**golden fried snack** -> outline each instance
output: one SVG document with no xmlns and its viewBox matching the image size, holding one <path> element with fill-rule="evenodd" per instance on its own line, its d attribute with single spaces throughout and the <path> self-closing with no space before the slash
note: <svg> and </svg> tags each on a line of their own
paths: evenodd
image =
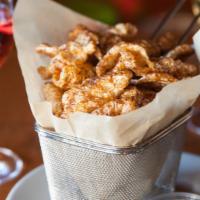
<svg viewBox="0 0 200 200">
<path fill-rule="evenodd" d="M 93 114 L 102 115 L 114 116 L 123 114 L 134 110 L 138 108 L 137 103 L 136 95 L 137 97 L 139 93 L 139 91 L 136 87 L 132 87 L 128 89 L 125 89 L 124 91 L 119 98 L 112 100 L 106 103 L 101 107 L 98 108 L 92 112 Z"/>
<path fill-rule="evenodd" d="M 115 45 L 123 41 L 121 37 L 119 35 L 115 35 L 110 33 L 107 33 L 101 37 L 100 40 L 100 47 L 104 55 L 105 54 L 110 50 L 108 49 L 110 49 Z"/>
<path fill-rule="evenodd" d="M 70 51 L 71 52 L 76 54 L 77 53 L 79 54 L 81 51 L 85 53 L 87 56 L 90 55 L 94 54 L 98 58 L 100 58 L 100 52 L 101 52 L 98 46 L 99 44 L 99 36 L 95 33 L 89 30 L 86 26 L 82 25 L 78 25 L 69 33 L 68 40 L 68 44 Z"/>
<path fill-rule="evenodd" d="M 146 53 L 143 48 L 139 47 L 140 46 L 135 46 L 135 52 L 127 49 L 121 50 L 120 54 L 121 54 L 119 59 L 118 62 L 114 68 L 114 70 L 118 70 L 129 69 L 135 73 L 136 75 L 140 75 L 142 72 L 142 74 L 147 73 L 154 71 L 154 63 L 150 61 Z"/>
<path fill-rule="evenodd" d="M 51 58 L 55 56 L 59 53 L 59 48 L 55 46 L 52 46 L 48 44 L 41 44 L 37 47 L 36 48 L 36 52 L 40 54 L 45 55 Z"/>
<path fill-rule="evenodd" d="M 117 63 L 120 55 L 119 52 L 119 45 L 116 45 L 110 49 L 107 53 L 99 62 L 96 67 L 96 73 L 99 77 L 100 76 L 104 74 L 109 70 L 113 68 Z"/>
<path fill-rule="evenodd" d="M 127 68 L 132 70 L 132 71 L 139 66 L 140 67 L 144 67 L 146 66 L 150 68 L 153 68 L 153 64 L 149 59 L 147 54 L 144 48 L 138 45 L 129 43 L 125 43 L 123 42 L 111 48 L 108 52 L 97 65 L 96 68 L 96 72 L 98 76 L 100 76 L 104 74 L 111 69 L 115 67 L 115 70 L 121 70 Z"/>
<path fill-rule="evenodd" d="M 132 52 L 125 50 L 127 51 L 121 52 L 121 56 L 117 64 L 114 68 L 114 70 L 122 70 L 125 68 L 129 69 L 134 72 L 133 80 L 130 82 L 133 84 L 142 84 L 151 83 L 151 87 L 152 85 L 152 83 L 157 83 L 156 86 L 156 88 L 170 83 L 176 81 L 176 80 L 173 76 L 166 73 L 161 73 L 155 68 L 155 64 L 149 60 L 145 55 L 145 57 L 140 55 L 141 54 L 133 54 Z"/>
<path fill-rule="evenodd" d="M 43 86 L 43 91 L 45 99 L 46 100 L 50 102 L 51 102 L 53 111 L 53 114 L 57 116 L 60 116 L 62 112 L 62 104 L 61 100 L 63 93 L 63 91 L 61 90 L 53 84 L 49 82 L 50 83 L 45 83 L 44 88 Z"/>
<path fill-rule="evenodd" d="M 167 52 L 176 46 L 177 42 L 177 38 L 175 34 L 174 36 L 174 34 L 170 32 L 167 32 L 165 33 L 159 37 L 156 41 L 156 43 L 160 46 L 161 50 L 163 53 Z"/>
<path fill-rule="evenodd" d="M 133 38 L 137 35 L 138 31 L 137 27 L 130 23 L 119 23 L 117 24 L 113 27 L 112 27 L 107 31 L 115 35 L 122 36 L 120 37 L 131 38 L 129 37 Z"/>
<path fill-rule="evenodd" d="M 173 49 L 169 51 L 166 55 L 166 57 L 169 57 L 175 59 L 182 58 L 186 58 L 194 53 L 194 49 L 190 46 L 192 45 L 184 44 L 180 44 L 182 45 L 177 46 Z"/>
<path fill-rule="evenodd" d="M 102 115 L 115 116 L 130 112 L 138 108 L 147 104 L 152 101 L 155 96 L 156 93 L 152 91 L 143 89 L 139 89 L 135 87 L 129 87 L 129 88 L 125 90 L 119 98 L 108 102 L 106 103 L 101 107 L 97 109 L 92 112 L 93 114 Z"/>
<path fill-rule="evenodd" d="M 109 29 L 107 33 L 101 37 L 100 44 L 101 48 L 103 49 L 105 53 L 112 47 L 117 44 L 121 42 L 132 42 L 139 45 L 145 49 L 147 53 L 150 57 L 157 57 L 161 55 L 161 53 L 165 53 L 171 49 L 176 45 L 177 40 L 176 36 L 172 33 L 171 32 L 167 32 L 160 36 L 156 41 L 144 40 L 143 39 L 134 41 L 135 37 L 136 36 L 138 31 L 136 27 L 133 25 L 129 23 L 121 24 L 121 23 L 114 26 L 115 27 Z"/>
<path fill-rule="evenodd" d="M 82 43 L 84 41 L 81 39 L 89 38 L 89 40 L 91 40 L 95 43 L 97 44 L 99 41 L 98 42 L 98 37 L 97 33 L 95 33 L 92 31 L 88 29 L 88 27 L 82 24 L 77 24 L 79 25 L 76 25 L 74 29 L 70 32 L 69 31 L 68 37 L 68 41 L 76 41 L 76 40 Z"/>
<path fill-rule="evenodd" d="M 52 75 L 52 82 L 58 87 L 64 90 L 65 90 L 77 84 L 81 84 L 85 79 L 95 76 L 94 67 L 90 64 L 85 62 L 81 62 L 84 60 L 82 60 L 85 55 L 85 53 L 82 57 L 82 54 L 73 54 L 68 51 L 60 51 L 54 58 L 53 57 L 48 68 L 47 69 Z"/>
<path fill-rule="evenodd" d="M 141 39 L 141 40 L 134 41 L 134 44 L 138 44 L 139 45 L 145 49 L 149 57 L 157 57 L 161 56 L 161 54 L 165 53 L 170 50 L 176 45 L 177 39 L 175 35 L 170 32 L 167 32 L 159 37 L 155 42 L 150 40 L 145 40 Z M 180 51 L 179 49 L 178 51 Z"/>
<path fill-rule="evenodd" d="M 80 64 L 72 64 L 74 63 L 70 64 L 62 65 L 64 66 L 60 69 L 55 70 L 52 78 L 52 82 L 58 87 L 64 90 L 66 90 L 76 85 L 78 85 L 82 83 L 85 79 L 93 77 L 95 74 L 92 65 L 86 63 Z"/>
<path fill-rule="evenodd" d="M 52 58 L 50 64 L 48 68 L 38 68 L 39 72 L 43 79 L 52 78 L 52 82 L 58 87 L 64 90 L 66 90 L 73 86 L 77 84 L 81 84 L 85 79 L 93 77 L 95 74 L 93 68 L 94 67 L 87 62 L 88 56 L 95 54 L 100 60 L 101 56 L 101 52 L 97 46 L 99 42 L 98 40 L 98 36 L 89 30 L 84 26 L 79 25 L 69 35 L 69 40 L 66 44 L 59 47 L 55 47 L 48 45 L 41 45 L 36 48 L 37 52 L 50 56 Z"/>
<path fill-rule="evenodd" d="M 120 72 L 112 72 L 108 73 L 105 75 L 90 81 L 85 84 L 83 83 L 84 88 L 86 88 L 90 93 L 93 96 L 101 98 L 111 98 L 119 96 L 128 85 L 133 75 L 131 71 L 126 69 Z"/>
<path fill-rule="evenodd" d="M 137 27 L 130 23 L 119 23 L 114 26 L 109 28 L 102 36 L 101 34 L 100 41 L 100 46 L 102 50 L 103 53 L 107 53 L 107 51 L 115 45 L 119 43 L 124 41 L 128 42 L 129 41 L 133 41 L 138 32 L 138 31 Z"/>
<path fill-rule="evenodd" d="M 78 48 L 77 45 L 63 45 L 59 47 L 51 46 L 47 46 L 43 44 L 44 45 L 39 45 L 36 49 L 37 52 L 51 57 L 52 59 L 51 58 L 50 64 L 47 71 L 49 71 L 52 75 L 56 69 L 62 69 L 63 67 L 63 66 L 71 64 L 71 63 L 76 64 L 82 63 L 86 61 L 87 57 L 87 55 Z M 44 71 L 44 69 L 40 69 L 43 70 L 42 74 Z"/>
<path fill-rule="evenodd" d="M 46 55 L 52 58 L 53 58 L 50 65 L 50 71 L 53 73 L 56 68 L 60 68 L 61 69 L 63 64 L 76 63 L 83 63 L 87 61 L 88 57 L 89 56 L 94 54 L 99 59 L 102 57 L 101 52 L 98 46 L 99 42 L 99 40 L 98 35 L 89 30 L 84 26 L 83 25 L 79 25 L 72 30 L 70 34 L 69 33 L 68 41 L 66 44 L 59 47 L 51 46 L 47 44 L 43 44 L 38 46 L 36 50 L 38 53 Z"/>
<path fill-rule="evenodd" d="M 177 81 L 177 79 L 171 75 L 170 75 L 166 73 L 145 73 L 142 75 L 141 73 L 141 78 L 137 79 L 134 79 L 130 82 L 133 82 L 131 83 L 137 85 L 151 83 L 156 83 L 156 85 L 158 85 L 162 86 L 162 87 L 166 85 Z"/>
<path fill-rule="evenodd" d="M 142 93 L 141 97 L 140 95 L 138 95 L 137 102 L 138 107 L 141 107 L 146 105 L 152 101 L 155 97 L 156 96 L 156 92 L 152 90 L 148 89 L 140 88 L 140 92 Z"/>
<path fill-rule="evenodd" d="M 48 67 L 40 66 L 37 70 L 43 80 L 47 80 L 51 78 L 52 77 L 52 73 L 50 72 Z"/>
<path fill-rule="evenodd" d="M 130 87 L 126 88 L 120 96 L 120 98 L 125 99 L 129 99 L 134 98 L 138 95 L 140 91 L 139 90 L 136 86 L 128 86 Z"/>
<path fill-rule="evenodd" d="M 147 104 L 153 100 L 155 98 L 156 92 L 148 89 L 140 88 L 139 88 L 135 86 L 131 86 L 130 88 L 130 86 L 121 94 L 120 98 L 123 99 L 131 99 L 135 101 L 136 103 L 137 108 L 141 107 Z"/>
<path fill-rule="evenodd" d="M 72 53 L 69 51 L 67 51 L 63 50 L 65 51 L 60 51 L 56 56 L 51 59 L 49 66 L 49 70 L 52 74 L 58 69 L 62 70 L 63 67 L 67 65 L 79 65 L 85 62 L 83 61 L 87 59 L 86 56 L 86 54 L 81 52 L 77 54 Z"/>
<path fill-rule="evenodd" d="M 157 70 L 159 70 L 161 72 L 167 73 L 174 76 L 175 77 L 180 80 L 181 79 L 194 76 L 198 74 L 199 72 L 199 67 L 192 64 L 185 63 L 180 60 L 175 60 L 171 58 L 164 57 L 157 62 L 155 66 Z"/>
<path fill-rule="evenodd" d="M 126 113 L 127 113 L 136 109 L 137 109 L 137 107 L 134 100 L 130 99 L 116 99 L 114 100 L 104 104 L 103 106 L 97 109 L 92 112 L 94 114 L 100 115 L 115 116 L 120 115 Z"/>
<path fill-rule="evenodd" d="M 120 23 L 100 33 L 96 33 L 90 30 L 84 25 L 78 25 L 68 34 L 68 40 L 64 45 L 57 47 L 46 44 L 42 44 L 37 47 L 36 51 L 51 58 L 50 63 L 47 67 L 42 66 L 38 68 L 38 72 L 44 80 L 50 80 L 44 86 L 44 96 L 46 100 L 52 103 L 53 112 L 57 117 L 67 118 L 71 112 L 84 112 L 100 115 L 117 116 L 129 112 L 146 105 L 154 99 L 157 92 L 161 90 L 166 85 L 185 78 L 197 75 L 200 69 L 194 65 L 186 63 L 177 59 L 185 58 L 193 53 L 193 49 L 187 44 L 176 46 L 177 42 L 176 36 L 169 32 L 166 33 L 154 41 L 141 39 L 136 41 L 136 36 L 138 31 L 136 27 L 129 23 Z"/>
<path fill-rule="evenodd" d="M 125 69 L 129 69 L 134 72 L 135 76 L 141 78 L 134 79 L 134 76 L 132 82 L 132 83 L 137 84 L 156 83 L 162 86 L 173 82 L 177 80 L 173 76 L 163 72 L 163 73 L 158 72 L 155 68 L 154 63 L 150 61 L 146 53 L 145 49 L 139 46 L 140 45 L 135 45 L 127 43 L 122 43 L 120 44 L 115 46 L 111 49 L 109 51 L 104 57 L 98 64 L 96 68 L 97 75 L 100 76 L 106 71 L 114 66 L 116 66 L 112 69 L 115 71 L 122 71 Z"/>
<path fill-rule="evenodd" d="M 161 49 L 159 45 L 155 42 L 148 40 L 139 40 L 133 43 L 136 44 L 137 44 L 145 49 L 149 57 L 157 57 L 161 55 Z"/>
<path fill-rule="evenodd" d="M 70 113 L 77 112 L 82 112 L 91 113 L 91 112 L 99 107 L 101 107 L 106 101 L 107 103 L 107 99 L 100 98 L 92 96 L 91 96 L 89 92 L 84 90 L 80 88 L 75 87 L 67 91 L 63 94 L 62 100 L 62 104 L 64 109 L 62 114 L 61 117 L 63 118 L 67 118 Z"/>
<path fill-rule="evenodd" d="M 132 77 L 132 72 L 128 70 L 124 70 L 123 72 L 119 73 L 110 73 L 103 76 L 99 78 L 93 79 L 91 79 L 85 82 L 79 87 L 75 87 L 65 92 L 62 99 L 62 103 L 63 105 L 64 111 L 62 115 L 64 118 L 68 116 L 70 112 L 87 112 L 89 113 L 96 109 L 100 107 L 107 102 L 113 99 L 114 99 L 122 93 L 124 89 L 128 86 L 130 81 Z"/>
</svg>

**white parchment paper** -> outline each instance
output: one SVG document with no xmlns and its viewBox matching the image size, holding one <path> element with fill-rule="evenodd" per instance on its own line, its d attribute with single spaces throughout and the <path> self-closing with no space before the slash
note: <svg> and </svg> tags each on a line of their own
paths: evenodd
<svg viewBox="0 0 200 200">
<path fill-rule="evenodd" d="M 141 108 L 130 113 L 114 117 L 104 116 L 98 116 L 85 113 L 74 113 L 70 115 L 68 119 L 61 119 L 52 115 L 50 103 L 45 101 L 42 93 L 42 89 L 43 82 L 37 72 L 37 67 L 41 65 L 47 65 L 49 60 L 35 53 L 35 48 L 38 44 L 46 42 L 56 46 L 65 43 L 68 31 L 73 28 L 76 24 L 81 23 L 86 24 L 91 30 L 100 30 L 104 29 L 106 25 L 76 13 L 69 9 L 49 0 L 18 0 L 14 16 L 14 36 L 18 53 L 18 57 L 25 82 L 28 98 L 32 112 L 37 122 L 45 128 L 53 128 L 58 132 L 101 143 L 116 146 L 127 146 L 136 144 L 148 136 L 154 134 L 168 125 L 177 117 L 193 104 L 200 93 L 200 76 L 186 79 L 169 85 L 162 90 L 151 103 Z M 194 36 L 195 47 L 200 58 L 200 31 Z"/>
</svg>

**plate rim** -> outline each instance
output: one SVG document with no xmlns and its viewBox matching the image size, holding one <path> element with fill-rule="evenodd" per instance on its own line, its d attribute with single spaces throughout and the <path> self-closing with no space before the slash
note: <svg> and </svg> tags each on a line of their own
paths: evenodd
<svg viewBox="0 0 200 200">
<path fill-rule="evenodd" d="M 29 178 L 36 176 L 34 175 L 40 172 L 40 171 L 44 171 L 44 165 L 42 165 L 44 164 L 40 165 L 30 171 L 26 174 L 19 180 L 17 182 L 11 189 L 6 198 L 6 200 L 12 200 L 13 196 L 21 186 L 22 185 L 29 179 L 31 179 Z"/>
<path fill-rule="evenodd" d="M 40 165 L 30 171 L 26 174 L 19 180 L 17 182 L 11 189 L 7 196 L 6 200 L 14 200 L 12 199 L 13 197 L 17 192 L 21 186 L 22 185 L 29 179 L 30 179 L 40 172 L 45 173 L 44 165 L 42 165 L 44 164 Z M 179 170 L 180 170 L 181 162 L 184 156 L 185 158 L 186 160 L 189 157 L 198 157 L 200 160 L 200 155 L 195 154 L 188 152 L 182 152 L 180 163 Z M 180 171 L 178 172 L 180 173 Z"/>
</svg>

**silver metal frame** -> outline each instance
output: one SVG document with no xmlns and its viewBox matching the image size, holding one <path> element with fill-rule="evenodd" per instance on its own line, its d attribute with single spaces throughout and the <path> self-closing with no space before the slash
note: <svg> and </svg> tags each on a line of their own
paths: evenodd
<svg viewBox="0 0 200 200">
<path fill-rule="evenodd" d="M 135 146 L 125 147 L 116 147 L 108 145 L 106 145 L 94 142 L 79 138 L 71 136 L 66 135 L 42 128 L 40 125 L 36 124 L 35 127 L 36 132 L 37 132 L 43 136 L 61 142 L 85 148 L 102 152 L 106 153 L 119 154 L 125 154 L 123 155 L 135 153 L 142 151 L 143 149 L 148 147 L 148 146 L 161 140 L 167 135 L 172 134 L 174 129 L 175 129 L 186 122 L 188 120 L 189 120 L 192 115 L 191 109 L 190 109 L 187 111 L 180 117 L 169 125 L 169 126 L 153 136 Z"/>
<path fill-rule="evenodd" d="M 40 142 L 50 193 L 53 200 L 77 200 L 82 199 L 86 200 L 101 199 L 108 199 L 123 200 L 136 199 L 138 200 L 153 194 L 160 190 L 173 191 L 183 144 L 185 139 L 184 127 L 187 121 L 191 116 L 192 113 L 190 109 L 164 129 L 158 133 L 151 137 L 146 139 L 135 146 L 123 147 L 116 147 L 89 141 L 61 133 L 57 133 L 52 130 L 47 130 L 36 124 L 35 129 L 38 134 Z"/>
</svg>

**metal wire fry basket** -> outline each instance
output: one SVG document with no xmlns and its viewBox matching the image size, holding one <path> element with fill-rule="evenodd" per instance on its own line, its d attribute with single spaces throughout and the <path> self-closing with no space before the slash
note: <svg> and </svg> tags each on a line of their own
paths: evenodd
<svg viewBox="0 0 200 200">
<path fill-rule="evenodd" d="M 175 179 L 180 157 L 181 149 L 184 139 L 184 133 L 183 129 L 185 123 L 189 118 L 191 114 L 187 113 L 158 134 L 135 147 L 121 148 L 103 145 L 57 133 L 44 129 L 36 124 L 36 130 L 38 133 L 48 182 L 50 194 L 52 200 L 131 200 L 139 200 L 150 194 L 157 187 L 164 187 L 169 189 L 173 189 L 174 179 Z"/>
<path fill-rule="evenodd" d="M 38 133 L 48 182 L 50 194 L 52 200 L 140 200 L 148 198 L 163 189 L 170 191 L 174 190 L 174 185 L 179 164 L 182 146 L 184 142 L 185 134 L 184 128 L 186 121 L 191 117 L 191 112 L 188 111 L 169 126 L 152 137 L 134 147 L 120 148 L 104 145 L 65 135 L 48 130 L 36 125 L 36 130 Z M 187 0 L 179 0 L 176 5 L 161 21 L 156 30 L 152 34 L 151 39 L 153 40 L 158 36 L 165 26 L 181 8 Z M 177 43 L 177 45 L 186 40 L 191 30 L 195 23 L 199 18 L 200 14 L 194 16 L 192 21 Z"/>
</svg>

